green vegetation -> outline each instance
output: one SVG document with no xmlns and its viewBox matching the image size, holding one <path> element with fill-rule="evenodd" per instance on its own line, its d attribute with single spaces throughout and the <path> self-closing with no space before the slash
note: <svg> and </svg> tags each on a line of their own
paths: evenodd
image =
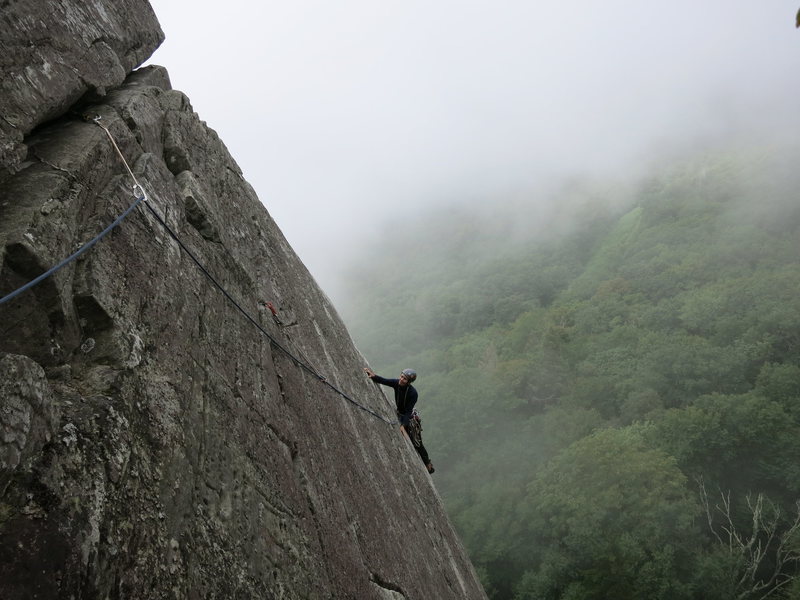
<svg viewBox="0 0 800 600">
<path fill-rule="evenodd" d="M 392 373 L 410 365 L 417 369 L 426 442 L 437 468 L 435 481 L 492 599 L 748 599 L 800 597 L 800 536 L 797 531 L 800 472 L 800 180 L 797 149 L 763 148 L 746 152 L 708 155 L 666 168 L 633 187 L 574 184 L 557 194 L 548 217 L 525 208 L 435 215 L 390 237 L 372 265 L 374 275 L 366 282 L 360 273 L 352 278 L 352 302 L 344 314 L 357 343 L 379 372 Z"/>
</svg>

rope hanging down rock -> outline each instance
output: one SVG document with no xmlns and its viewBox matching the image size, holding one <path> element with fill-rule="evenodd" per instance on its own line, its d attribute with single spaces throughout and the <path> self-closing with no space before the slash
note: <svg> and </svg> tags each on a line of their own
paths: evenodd
<svg viewBox="0 0 800 600">
<path fill-rule="evenodd" d="M 136 200 L 106 228 L 94 238 L 85 244 L 77 251 L 34 279 L 0 299 L 0 305 L 13 299 L 41 282 L 72 262 L 102 239 L 113 229 L 123 221 L 141 202 L 146 201 L 146 196 L 140 186 L 136 185 L 133 192 Z"/>
<path fill-rule="evenodd" d="M 319 381 L 356 406 L 383 421 L 391 425 L 395 423 L 369 408 L 362 405 L 332 384 L 322 375 L 308 363 L 304 362 L 281 344 L 250 315 L 213 276 L 199 260 L 185 245 L 176 234 L 150 204 L 145 202 L 145 206 L 159 223 L 176 242 L 179 246 L 196 265 L 206 277 L 245 318 L 265 336 L 269 339 L 270 343 L 290 358 L 295 365 L 305 370 L 316 377 Z"/>
<path fill-rule="evenodd" d="M 308 363 L 301 360 L 281 344 L 252 317 L 211 274 L 199 260 L 183 243 L 178 236 L 151 205 L 143 188 L 136 178 L 109 129 L 99 122 L 102 117 L 98 116 L 91 120 L 104 130 L 134 183 L 133 190 L 136 201 L 97 236 L 74 253 L 49 270 L 23 286 L 0 299 L 0 305 L 25 292 L 74 260 L 93 246 L 104 237 L 141 203 L 147 209 L 207 278 L 244 317 L 264 335 L 269 339 L 270 343 L 291 359 L 294 364 L 312 374 L 321 382 L 343 398 L 358 408 L 391 425 L 396 423 L 358 402 L 332 384 Z"/>
<path fill-rule="evenodd" d="M 131 170 L 109 130 L 98 122 L 101 117 L 97 116 L 94 120 L 107 134 L 115 150 L 122 160 L 134 183 L 133 194 L 136 200 L 106 228 L 94 238 L 85 244 L 75 252 L 48 270 L 19 288 L 8 294 L 0 299 L 0 306 L 28 290 L 52 275 L 76 259 L 96 244 L 118 225 L 142 202 L 147 200 L 144 190 Z"/>
</svg>

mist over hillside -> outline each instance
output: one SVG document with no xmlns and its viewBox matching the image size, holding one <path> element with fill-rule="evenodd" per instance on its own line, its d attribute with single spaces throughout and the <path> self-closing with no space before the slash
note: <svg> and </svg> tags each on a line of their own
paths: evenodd
<svg viewBox="0 0 800 600">
<path fill-rule="evenodd" d="M 800 77 L 795 0 L 674 0 L 668 3 L 634 3 L 629 0 L 505 1 L 409 0 L 389 3 L 360 0 L 334 4 L 321 0 L 290 2 L 232 0 L 220 11 L 216 2 L 194 2 L 190 20 L 183 5 L 171 0 L 152 1 L 167 38 L 152 60 L 168 68 L 174 86 L 191 96 L 195 110 L 221 135 L 248 179 L 312 274 L 338 306 L 346 295 L 340 268 L 351 260 L 367 271 L 371 261 L 360 242 L 369 231 L 391 232 L 401 219 L 415 229 L 433 207 L 488 205 L 518 199 L 528 204 L 551 194 L 568 177 L 626 178 L 655 161 L 737 134 L 783 131 L 790 137 L 800 128 Z"/>
<path fill-rule="evenodd" d="M 630 177 L 576 177 L 527 197 L 487 199 L 471 209 L 437 210 L 396 221 L 371 242 L 349 280 L 349 297 L 339 305 L 359 348 L 378 370 L 390 375 L 409 365 L 417 370 L 426 444 L 437 467 L 437 485 L 492 598 L 719 598 L 796 597 L 798 501 L 800 497 L 800 259 L 799 146 L 776 136 L 697 143 L 633 169 Z M 746 546 L 719 544 L 722 527 L 762 546 L 763 554 L 755 556 Z"/>
</svg>

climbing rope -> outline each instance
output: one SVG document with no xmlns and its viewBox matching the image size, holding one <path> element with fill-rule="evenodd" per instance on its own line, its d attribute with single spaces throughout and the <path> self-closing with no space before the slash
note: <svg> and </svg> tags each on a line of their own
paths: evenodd
<svg viewBox="0 0 800 600">
<path fill-rule="evenodd" d="M 132 170 L 129 166 L 124 156 L 109 129 L 100 122 L 102 117 L 98 115 L 92 119 L 93 122 L 104 130 L 113 147 L 116 151 L 127 171 L 134 183 L 135 187 L 138 187 L 140 190 L 143 189 L 136 178 Z"/>
<path fill-rule="evenodd" d="M 98 116 L 91 120 L 104 130 L 134 183 L 133 190 L 136 201 L 98 236 L 83 246 L 75 253 L 35 279 L 1 299 L 0 304 L 7 302 L 48 277 L 74 260 L 98 242 L 123 220 L 137 206 L 142 203 L 146 208 L 208 279 L 240 313 L 268 339 L 272 345 L 289 357 L 295 365 L 314 375 L 318 380 L 346 400 L 358 408 L 391 425 L 397 424 L 360 403 L 332 384 L 309 363 L 300 359 L 280 343 L 251 316 L 213 276 L 194 254 L 186 246 L 158 213 L 151 205 L 143 188 L 138 181 L 110 131 L 99 121 L 102 117 Z"/>
<path fill-rule="evenodd" d="M 367 407 L 362 405 L 332 384 L 322 375 L 308 363 L 302 360 L 296 356 L 260 325 L 256 319 L 248 313 L 214 277 L 192 252 L 186 246 L 172 229 L 149 203 L 145 201 L 145 206 L 159 223 L 176 242 L 179 246 L 195 264 L 210 282 L 220 291 L 231 304 L 278 349 L 291 359 L 296 366 L 305 370 L 314 376 L 322 383 L 341 396 L 362 410 L 389 424 L 395 423 Z"/>
<path fill-rule="evenodd" d="M 133 194 L 136 199 L 131 205 L 97 236 L 85 244 L 75 252 L 47 271 L 0 299 L 0 305 L 9 301 L 33 287 L 76 259 L 96 244 L 127 217 L 143 200 L 146 204 L 146 194 L 131 170 L 109 130 L 98 121 L 102 118 L 98 116 L 94 120 L 107 134 L 115 150 L 122 160 L 134 183 Z"/>
<path fill-rule="evenodd" d="M 90 241 L 85 244 L 77 251 L 34 279 L 0 299 L 0 305 L 9 301 L 33 287 L 73 261 L 97 243 L 126 218 L 130 212 L 136 208 L 141 202 L 146 201 L 146 196 L 143 190 L 137 184 L 134 188 L 135 201 L 107 227 L 103 231 Z"/>
</svg>

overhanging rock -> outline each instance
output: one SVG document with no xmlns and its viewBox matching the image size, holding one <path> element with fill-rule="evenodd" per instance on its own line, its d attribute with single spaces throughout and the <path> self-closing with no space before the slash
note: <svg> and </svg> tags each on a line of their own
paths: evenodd
<svg viewBox="0 0 800 600">
<path fill-rule="evenodd" d="M 49 0 L 11 0 L 2 3 L 0 46 L 0 169 L 14 170 L 25 157 L 24 137 L 35 127 L 41 123 L 64 114 L 78 99 L 87 94 L 104 95 L 105 90 L 121 84 L 132 69 L 145 61 L 165 38 L 150 5 L 144 0 L 64 0 L 57 2 Z"/>
<path fill-rule="evenodd" d="M 163 38 L 149 6 L 143 2 L 57 2 L 58 10 L 42 11 L 43 2 L 10 2 L 3 10 L 2 48 L 20 48 L 13 60 L 4 54 L 2 108 L 14 107 L 15 120 L 1 126 L 4 171 L 0 178 L 0 298 L 84 245 L 135 201 L 132 178 L 98 122 L 108 129 L 163 224 L 142 204 L 93 248 L 38 285 L 0 307 L 0 598 L 352 598 L 465 599 L 486 597 L 420 460 L 395 427 L 378 417 L 392 418 L 391 406 L 360 370 L 364 363 L 333 307 L 293 252 L 218 137 L 195 115 L 186 96 L 171 89 L 166 71 L 158 66 L 131 72 Z M 280 327 L 258 303 L 272 301 L 287 327 Z M 190 257 L 189 252 L 228 293 L 224 295 Z M 28 54 L 22 55 L 20 40 L 29 40 Z M 8 78 L 9 68 L 29 75 Z M 243 317 L 234 300 L 257 321 Z M 170 235 L 164 224 L 177 234 L 184 248 Z"/>
</svg>

